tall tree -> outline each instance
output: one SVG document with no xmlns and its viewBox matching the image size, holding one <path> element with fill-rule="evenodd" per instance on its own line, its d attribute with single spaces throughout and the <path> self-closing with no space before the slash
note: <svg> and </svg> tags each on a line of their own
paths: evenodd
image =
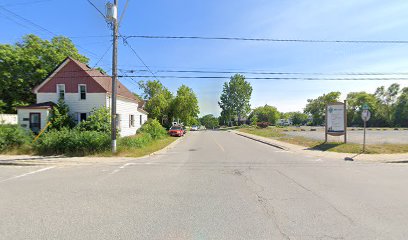
<svg viewBox="0 0 408 240">
<path fill-rule="evenodd" d="M 400 85 L 396 83 L 390 85 L 387 89 L 383 86 L 380 87 L 376 89 L 375 95 L 378 100 L 378 108 L 377 112 L 378 116 L 384 119 L 384 123 L 380 124 L 383 126 L 392 126 L 393 124 L 393 119 L 394 117 L 392 113 L 394 112 L 395 103 L 397 99 L 400 87 Z"/>
<path fill-rule="evenodd" d="M 9 113 L 13 113 L 16 111 L 15 107 L 30 104 L 35 102 L 35 95 L 31 92 L 35 86 L 41 83 L 50 72 L 68 56 L 72 57 L 84 63 L 88 63 L 89 59 L 79 53 L 77 49 L 70 39 L 61 36 L 55 37 L 50 41 L 42 39 L 37 36 L 31 34 L 23 37 L 23 40 L 13 45 L 7 44 L 0 44 L 0 100 L 4 102 L 3 111 Z"/>
<path fill-rule="evenodd" d="M 340 92 L 331 92 L 327 94 L 324 94 L 316 99 L 308 99 L 307 102 L 308 102 L 304 110 L 304 113 L 309 114 L 313 117 L 313 125 L 320 125 L 324 123 L 325 119 L 325 110 L 326 104 L 336 102 L 338 102 L 341 94 Z"/>
<path fill-rule="evenodd" d="M 408 127 L 408 87 L 406 87 L 402 89 L 402 93 L 401 94 L 398 98 L 396 102 L 394 115 L 395 121 L 396 126 L 407 127 Z"/>
<path fill-rule="evenodd" d="M 160 121 L 164 125 L 168 124 L 171 119 L 171 104 L 174 98 L 171 92 L 165 87 L 163 85 L 160 81 L 156 80 L 150 80 L 145 82 L 141 81 L 138 83 L 140 88 L 143 90 L 143 97 L 146 101 L 145 109 L 148 113 L 149 118 L 156 119 Z"/>
<path fill-rule="evenodd" d="M 242 117 L 247 115 L 250 111 L 250 100 L 252 93 L 252 87 L 249 82 L 245 81 L 245 76 L 238 74 L 232 76 L 228 83 L 224 83 L 224 87 L 220 99 L 219 105 L 222 110 L 222 114 L 223 114 L 230 119 L 235 115 L 238 119 L 238 123 L 240 123 Z"/>
<path fill-rule="evenodd" d="M 378 103 L 376 98 L 374 94 L 370 94 L 365 92 L 352 92 L 347 95 L 347 121 L 349 126 L 357 125 L 362 126 L 363 122 L 361 118 L 361 114 L 363 105 L 366 104 L 369 106 L 372 116 L 370 121 L 368 122 L 368 126 L 376 126 L 382 121 L 380 116 L 379 116 L 377 111 L 378 109 Z"/>
<path fill-rule="evenodd" d="M 190 88 L 185 85 L 183 85 L 178 89 L 177 94 L 173 102 L 173 115 L 175 118 L 179 118 L 184 124 L 188 125 L 196 123 L 197 115 L 198 117 L 199 111 L 198 100 L 196 95 L 191 88 Z"/>
</svg>

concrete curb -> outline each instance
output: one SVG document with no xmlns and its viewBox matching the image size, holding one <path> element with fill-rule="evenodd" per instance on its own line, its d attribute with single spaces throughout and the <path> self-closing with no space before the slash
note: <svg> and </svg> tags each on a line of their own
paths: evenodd
<svg viewBox="0 0 408 240">
<path fill-rule="evenodd" d="M 392 163 L 408 163 L 408 153 L 382 154 L 366 154 L 344 153 L 331 152 L 325 151 L 315 150 L 311 150 L 299 145 L 296 145 L 283 142 L 280 144 L 279 140 L 271 139 L 247 133 L 241 133 L 235 130 L 229 131 L 230 132 L 247 138 L 256 141 L 275 147 L 288 151 L 304 155 L 307 155 L 320 158 L 329 158 L 347 161 L 356 161 L 354 160 L 363 161 L 373 162 Z"/>
<path fill-rule="evenodd" d="M 258 138 L 257 138 L 247 135 L 242 134 L 237 132 L 232 132 L 240 136 L 256 141 L 273 147 L 278 148 L 282 150 L 289 151 L 289 149 L 280 145 L 275 144 L 270 142 L 264 141 Z"/>
<path fill-rule="evenodd" d="M 179 137 L 179 138 L 170 144 L 163 148 L 147 155 L 140 157 L 141 158 L 149 156 L 157 155 L 162 153 L 172 148 L 180 142 L 183 138 L 184 137 Z"/>
</svg>

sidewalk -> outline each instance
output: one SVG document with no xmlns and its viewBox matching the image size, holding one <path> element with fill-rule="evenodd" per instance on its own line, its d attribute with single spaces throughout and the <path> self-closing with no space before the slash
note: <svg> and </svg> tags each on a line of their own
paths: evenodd
<svg viewBox="0 0 408 240">
<path fill-rule="evenodd" d="M 356 161 L 386 162 L 400 163 L 407 162 L 408 164 L 408 153 L 396 154 L 365 154 L 345 153 L 341 153 L 325 151 L 315 150 L 308 149 L 307 147 L 292 144 L 284 142 L 269 138 L 259 136 L 234 130 L 229 131 L 233 133 L 268 145 L 284 150 L 300 154 L 307 155 L 320 158 L 341 159 L 345 160 L 346 158 L 350 158 Z"/>
</svg>

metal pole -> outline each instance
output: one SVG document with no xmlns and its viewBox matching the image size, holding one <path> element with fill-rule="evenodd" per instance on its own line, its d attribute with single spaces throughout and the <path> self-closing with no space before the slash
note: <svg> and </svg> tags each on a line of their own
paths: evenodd
<svg viewBox="0 0 408 240">
<path fill-rule="evenodd" d="M 366 121 L 362 121 L 364 122 L 364 129 L 363 144 L 363 154 L 365 152 L 366 140 Z"/>
<path fill-rule="evenodd" d="M 112 94 L 111 115 L 111 129 L 112 149 L 112 153 L 116 153 L 116 132 L 117 126 L 116 128 L 117 121 L 116 110 L 117 80 L 117 57 L 118 35 L 118 22 L 117 17 L 116 15 L 113 19 L 113 45 L 112 66 Z M 114 8 L 116 8 L 117 8 L 117 0 L 114 0 Z M 117 13 L 117 9 L 116 9 L 116 13 Z"/>
<path fill-rule="evenodd" d="M 344 100 L 344 132 L 345 130 L 344 135 L 344 143 L 347 143 L 347 100 Z"/>
</svg>

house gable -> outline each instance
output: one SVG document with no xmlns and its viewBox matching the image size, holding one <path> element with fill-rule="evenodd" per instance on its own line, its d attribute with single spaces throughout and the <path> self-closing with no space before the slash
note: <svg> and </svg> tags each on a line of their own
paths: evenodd
<svg viewBox="0 0 408 240">
<path fill-rule="evenodd" d="M 65 93 L 78 93 L 78 84 L 86 84 L 88 93 L 106 93 L 107 91 L 84 69 L 80 66 L 74 61 L 68 58 L 44 81 L 44 82 L 34 89 L 35 93 L 55 93 L 57 84 L 65 84 Z"/>
</svg>

